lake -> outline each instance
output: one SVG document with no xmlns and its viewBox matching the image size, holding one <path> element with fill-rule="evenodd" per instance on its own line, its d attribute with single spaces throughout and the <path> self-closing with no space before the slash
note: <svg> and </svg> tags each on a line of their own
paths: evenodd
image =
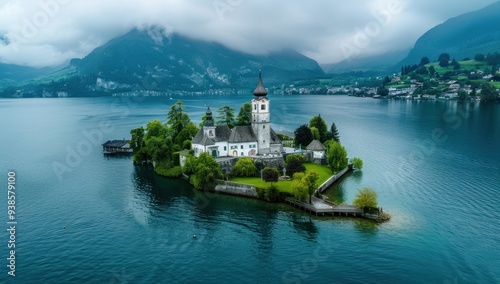
<svg viewBox="0 0 500 284">
<path fill-rule="evenodd" d="M 155 175 L 150 167 L 133 165 L 130 157 L 104 157 L 100 144 L 109 139 L 128 138 L 130 129 L 144 125 L 152 119 L 166 120 L 167 108 L 179 98 L 183 101 L 192 120 L 199 123 L 207 105 L 214 109 L 226 104 L 238 110 L 242 103 L 251 99 L 251 95 L 168 98 L 136 98 L 0 99 L 0 106 L 0 179 L 3 191 L 0 208 L 4 228 L 0 236 L 2 265 L 0 271 L 0 282 L 27 283 L 368 283 L 500 283 L 500 194 L 500 104 L 461 103 L 454 101 L 401 101 L 365 99 L 342 96 L 271 96 L 271 120 L 276 131 L 290 132 L 319 113 L 329 125 L 334 121 L 350 157 L 361 157 L 364 162 L 364 170 L 346 177 L 326 193 L 339 202 L 352 203 L 358 188 L 371 187 L 379 193 L 379 204 L 393 219 L 381 225 L 355 218 L 316 218 L 286 205 L 230 196 L 198 192 L 182 180 L 172 180 Z M 8 275 L 9 240 L 7 206 L 8 172 L 15 172 L 16 185 L 15 278 Z"/>
</svg>

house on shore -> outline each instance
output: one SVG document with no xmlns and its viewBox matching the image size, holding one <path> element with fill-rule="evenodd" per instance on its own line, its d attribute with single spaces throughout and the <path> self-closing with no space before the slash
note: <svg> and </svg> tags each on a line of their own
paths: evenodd
<svg viewBox="0 0 500 284">
<path fill-rule="evenodd" d="M 133 150 L 130 145 L 128 140 L 122 139 L 124 140 L 109 140 L 106 142 L 102 144 L 104 154 L 121 154 L 119 153 L 128 154 L 132 154 Z"/>
</svg>

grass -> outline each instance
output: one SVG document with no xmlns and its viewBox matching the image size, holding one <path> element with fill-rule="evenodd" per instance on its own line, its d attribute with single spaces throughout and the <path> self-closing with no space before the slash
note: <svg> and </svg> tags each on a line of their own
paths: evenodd
<svg viewBox="0 0 500 284">
<path fill-rule="evenodd" d="M 327 166 L 323 166 L 311 163 L 303 163 L 306 168 L 306 173 L 312 171 L 317 172 L 319 176 L 318 183 L 317 181 L 318 186 L 325 182 L 326 180 L 332 176 L 332 172 Z M 258 177 L 237 177 L 232 179 L 229 181 L 235 182 L 253 185 L 258 188 L 268 188 L 271 184 L 265 182 Z M 278 188 L 280 192 L 286 192 L 292 194 L 291 190 L 291 186 L 292 182 L 291 180 L 287 181 L 279 181 L 275 184 Z"/>
</svg>

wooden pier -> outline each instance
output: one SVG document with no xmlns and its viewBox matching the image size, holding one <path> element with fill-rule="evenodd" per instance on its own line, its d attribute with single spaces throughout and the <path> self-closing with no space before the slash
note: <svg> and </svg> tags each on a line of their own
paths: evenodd
<svg viewBox="0 0 500 284">
<path fill-rule="evenodd" d="M 313 196 L 312 199 L 312 204 L 306 201 L 298 201 L 291 198 L 286 199 L 286 202 L 295 207 L 312 214 L 326 216 L 324 215 L 339 216 L 345 216 L 364 217 L 364 211 L 353 205 L 337 205 L 331 202 L 326 201 Z"/>
</svg>

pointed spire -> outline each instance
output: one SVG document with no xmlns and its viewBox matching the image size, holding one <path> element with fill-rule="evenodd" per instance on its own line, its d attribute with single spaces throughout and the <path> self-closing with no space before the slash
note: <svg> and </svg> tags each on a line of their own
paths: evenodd
<svg viewBox="0 0 500 284">
<path fill-rule="evenodd" d="M 206 113 L 205 120 L 203 124 L 203 126 L 214 126 L 214 123 L 211 109 L 209 108 L 211 107 L 208 107 Z"/>
<path fill-rule="evenodd" d="M 260 69 L 259 71 L 259 78 L 257 86 L 253 93 L 254 95 L 259 97 L 268 95 L 267 94 L 267 91 L 263 85 L 262 78 L 262 73 Z"/>
</svg>

